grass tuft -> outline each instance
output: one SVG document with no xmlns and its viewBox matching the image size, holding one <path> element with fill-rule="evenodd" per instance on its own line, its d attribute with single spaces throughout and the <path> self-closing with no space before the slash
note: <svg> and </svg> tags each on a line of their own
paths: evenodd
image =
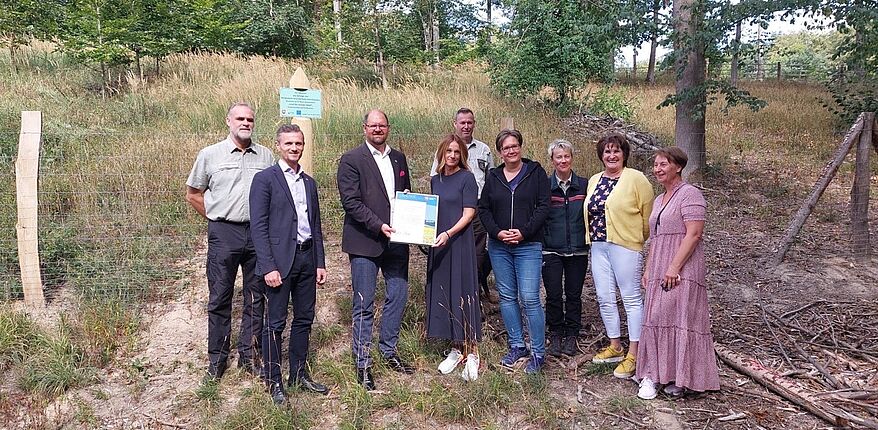
<svg viewBox="0 0 878 430">
<path fill-rule="evenodd" d="M 20 367 L 21 373 L 17 384 L 27 392 L 49 398 L 57 396 L 71 388 L 82 386 L 94 382 L 96 375 L 96 369 L 88 366 L 85 353 L 73 340 L 70 323 L 66 317 L 62 316 L 57 333 L 53 336 L 39 335 L 36 347 L 32 349 Z"/>
<path fill-rule="evenodd" d="M 0 371 L 6 370 L 7 368 L 23 361 L 28 356 L 30 351 L 40 342 L 40 333 L 38 327 L 29 319 L 27 315 L 13 310 L 5 306 L 0 309 Z"/>
</svg>

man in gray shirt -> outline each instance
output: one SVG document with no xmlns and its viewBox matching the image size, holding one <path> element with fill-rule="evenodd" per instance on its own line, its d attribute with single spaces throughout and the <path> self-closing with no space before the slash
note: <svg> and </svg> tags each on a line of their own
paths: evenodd
<svg viewBox="0 0 878 430">
<path fill-rule="evenodd" d="M 467 144 L 468 158 L 468 164 L 477 182 L 479 198 L 485 183 L 487 171 L 495 167 L 492 153 L 489 146 L 482 142 L 473 138 L 473 132 L 476 124 L 473 111 L 463 106 L 456 112 L 453 123 L 455 134 Z M 477 215 L 472 221 L 476 246 L 476 252 L 478 279 L 483 296 L 495 304 L 498 298 L 489 294 L 487 278 L 491 270 L 490 261 L 487 257 L 486 246 L 487 234 Z M 436 175 L 438 161 L 434 158 L 430 171 L 431 176 Z"/>
<path fill-rule="evenodd" d="M 230 346 L 232 303 L 235 279 L 240 265 L 243 275 L 243 299 L 244 305 L 238 343 L 238 366 L 250 373 L 258 374 L 259 365 L 254 362 L 258 355 L 264 305 L 259 280 L 255 273 L 256 255 L 250 234 L 249 193 L 252 179 L 256 173 L 274 164 L 274 157 L 269 149 L 251 141 L 254 122 L 254 111 L 247 103 L 235 103 L 228 110 L 226 120 L 229 131 L 227 139 L 200 150 L 187 181 L 186 201 L 200 214 L 208 219 L 208 233 L 207 274 L 209 292 L 208 313 L 208 377 L 215 380 L 221 378 L 226 370 Z"/>
</svg>

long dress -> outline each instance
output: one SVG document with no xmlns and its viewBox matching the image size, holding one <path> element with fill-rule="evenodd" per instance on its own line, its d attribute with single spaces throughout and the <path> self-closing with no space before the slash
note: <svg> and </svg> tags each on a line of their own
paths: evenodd
<svg viewBox="0 0 878 430">
<path fill-rule="evenodd" d="M 476 265 L 475 245 L 472 222 L 464 230 L 454 235 L 445 246 L 431 248 L 428 259 L 426 295 L 426 329 L 428 337 L 452 340 L 457 342 L 470 341 L 479 341 L 482 336 Z M 453 227 L 462 216 L 464 207 L 477 209 L 478 189 L 474 176 L 470 171 L 462 169 L 448 176 L 441 173 L 431 177 L 431 192 L 439 196 L 439 204 L 437 230 L 439 234 Z"/>
<path fill-rule="evenodd" d="M 714 351 L 706 284 L 705 283 L 706 267 L 704 253 L 700 240 L 680 272 L 681 282 L 668 292 L 662 290 L 660 284 L 686 233 L 685 221 L 705 220 L 706 203 L 702 194 L 696 187 L 683 183 L 673 189 L 670 200 L 662 207 L 663 193 L 656 198 L 650 218 L 650 238 L 646 302 L 637 360 L 637 378 L 649 377 L 653 381 L 664 385 L 673 382 L 677 386 L 696 391 L 719 390 L 720 383 Z"/>
</svg>

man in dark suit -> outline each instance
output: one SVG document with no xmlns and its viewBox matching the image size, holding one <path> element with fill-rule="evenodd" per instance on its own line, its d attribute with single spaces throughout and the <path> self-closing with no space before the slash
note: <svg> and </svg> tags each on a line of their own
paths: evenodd
<svg viewBox="0 0 878 430">
<path fill-rule="evenodd" d="M 256 174 L 250 189 L 249 200 L 252 238 L 257 256 L 256 273 L 263 277 L 266 315 L 262 336 L 263 374 L 274 402 L 280 404 L 286 403 L 281 374 L 281 343 L 288 313 L 289 303 L 292 299 L 293 317 L 289 338 L 289 384 L 322 394 L 328 394 L 327 387 L 310 379 L 306 366 L 310 333 L 315 311 L 316 285 L 323 285 L 326 279 L 324 248 L 316 183 L 313 178 L 304 173 L 298 163 L 305 145 L 303 132 L 295 125 L 282 125 L 277 132 L 276 144 L 280 157 L 278 163 Z"/>
<path fill-rule="evenodd" d="M 386 287 L 379 341 L 379 351 L 390 368 L 401 373 L 411 374 L 415 370 L 397 356 L 397 345 L 403 312 L 408 296 L 408 273 L 409 245 L 388 242 L 393 230 L 390 225 L 391 207 L 396 191 L 410 190 L 410 175 L 405 155 L 385 144 L 391 128 L 386 115 L 381 110 L 372 110 L 365 115 L 363 125 L 365 142 L 342 155 L 337 174 L 337 185 L 345 213 L 342 242 L 342 250 L 350 255 L 353 296 L 352 313 L 352 353 L 356 361 L 358 381 L 368 390 L 375 390 L 375 384 L 370 370 L 372 361 L 370 356 L 376 287 L 378 270 L 382 270 Z"/>
</svg>

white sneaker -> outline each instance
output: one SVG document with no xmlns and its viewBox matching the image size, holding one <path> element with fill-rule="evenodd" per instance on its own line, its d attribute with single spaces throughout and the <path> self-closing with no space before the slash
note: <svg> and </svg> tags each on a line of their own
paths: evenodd
<svg viewBox="0 0 878 430">
<path fill-rule="evenodd" d="M 459 363 L 463 361 L 464 357 L 458 349 L 452 349 L 446 358 L 439 364 L 438 369 L 441 374 L 449 374 L 455 370 Z"/>
<path fill-rule="evenodd" d="M 657 397 L 657 393 L 656 384 L 649 378 L 643 378 L 640 383 L 638 392 L 637 396 L 641 399 L 646 400 L 651 400 Z"/>
<path fill-rule="evenodd" d="M 480 364 L 480 360 L 478 356 L 474 354 L 468 354 L 464 368 L 461 374 L 462 378 L 467 381 L 475 381 L 478 377 L 478 369 Z"/>
</svg>

